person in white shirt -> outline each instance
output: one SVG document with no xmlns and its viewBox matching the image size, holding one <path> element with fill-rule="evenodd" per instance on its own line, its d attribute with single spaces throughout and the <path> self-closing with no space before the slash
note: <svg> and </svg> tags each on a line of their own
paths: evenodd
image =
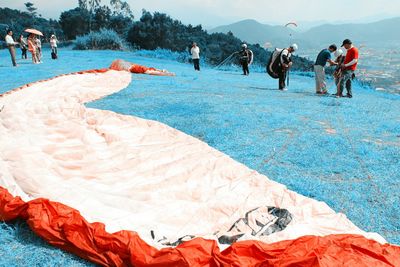
<svg viewBox="0 0 400 267">
<path fill-rule="evenodd" d="M 13 66 L 15 67 L 17 66 L 16 59 L 16 54 L 15 47 L 18 43 L 15 42 L 12 36 L 13 34 L 12 30 L 7 30 L 7 34 L 5 38 L 5 41 L 10 53 Z"/>
<path fill-rule="evenodd" d="M 42 63 L 42 59 L 41 61 L 42 55 L 42 48 L 41 41 L 39 36 L 38 35 L 35 39 L 36 46 L 37 52 L 37 56 L 39 63 Z"/>
<path fill-rule="evenodd" d="M 50 39 L 50 43 L 52 52 L 52 58 L 55 59 L 57 58 L 57 53 L 58 53 L 57 49 L 57 45 L 58 41 L 55 35 L 53 35 L 55 34 L 51 35 Z"/>
<path fill-rule="evenodd" d="M 194 66 L 194 68 L 196 71 L 200 71 L 200 50 L 196 43 L 194 42 L 191 49 L 191 53 Z"/>
</svg>

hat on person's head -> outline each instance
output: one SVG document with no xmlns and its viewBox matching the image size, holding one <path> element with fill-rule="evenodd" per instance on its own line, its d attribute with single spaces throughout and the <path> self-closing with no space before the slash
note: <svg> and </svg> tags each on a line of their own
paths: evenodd
<svg viewBox="0 0 400 267">
<path fill-rule="evenodd" d="M 242 44 L 242 48 L 247 48 L 247 44 L 243 43 L 245 44 Z"/>
<path fill-rule="evenodd" d="M 352 44 L 352 41 L 350 39 L 346 39 L 342 42 L 344 43 L 340 46 L 342 47 L 347 44 L 350 45 Z"/>
</svg>

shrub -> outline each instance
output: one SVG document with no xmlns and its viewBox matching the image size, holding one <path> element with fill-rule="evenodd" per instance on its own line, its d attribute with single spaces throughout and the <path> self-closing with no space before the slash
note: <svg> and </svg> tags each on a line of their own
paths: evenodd
<svg viewBox="0 0 400 267">
<path fill-rule="evenodd" d="M 77 50 L 123 50 L 127 48 L 124 41 L 115 31 L 107 29 L 102 29 L 96 32 L 92 32 L 82 36 L 78 36 L 76 40 L 74 49 Z"/>
</svg>

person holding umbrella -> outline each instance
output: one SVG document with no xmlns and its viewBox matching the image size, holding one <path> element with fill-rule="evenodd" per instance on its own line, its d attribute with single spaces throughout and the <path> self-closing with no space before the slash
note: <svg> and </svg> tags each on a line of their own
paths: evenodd
<svg viewBox="0 0 400 267">
<path fill-rule="evenodd" d="M 41 63 L 39 58 L 37 45 L 35 35 L 42 36 L 43 36 L 42 32 L 39 31 L 35 29 L 27 29 L 24 31 L 30 33 L 28 39 L 28 50 L 31 52 L 32 56 L 32 60 L 34 64 L 38 64 Z"/>
<path fill-rule="evenodd" d="M 36 43 L 34 38 L 34 34 L 30 33 L 28 39 L 28 49 L 29 51 L 32 55 L 32 61 L 34 64 L 38 64 L 39 62 L 38 58 L 37 57 L 37 52 Z"/>
<path fill-rule="evenodd" d="M 15 42 L 12 36 L 13 34 L 12 30 L 8 29 L 7 32 L 7 34 L 5 38 L 6 43 L 11 56 L 11 60 L 14 67 L 17 67 L 16 58 L 16 54 L 15 47 L 18 43 Z"/>
</svg>

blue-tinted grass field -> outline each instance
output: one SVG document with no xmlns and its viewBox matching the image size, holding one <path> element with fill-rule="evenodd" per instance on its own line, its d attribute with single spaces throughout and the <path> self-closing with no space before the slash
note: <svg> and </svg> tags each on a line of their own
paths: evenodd
<svg viewBox="0 0 400 267">
<path fill-rule="evenodd" d="M 0 54 L 0 93 L 27 83 L 65 73 L 81 70 L 106 67 L 115 59 L 120 58 L 133 62 L 175 72 L 177 77 L 158 77 L 135 74 L 129 88 L 87 105 L 92 108 L 104 109 L 162 122 L 200 139 L 238 161 L 301 194 L 325 202 L 336 211 L 344 213 L 361 229 L 379 233 L 391 243 L 400 245 L 400 95 L 391 94 L 356 85 L 353 99 L 338 99 L 327 96 L 315 96 L 314 81 L 310 75 L 292 75 L 288 92 L 277 91 L 277 82 L 263 73 L 252 73 L 247 78 L 236 68 L 225 71 L 204 67 L 200 73 L 194 72 L 192 66 L 175 62 L 172 54 L 157 55 L 158 58 L 150 58 L 155 54 L 150 52 L 131 53 L 127 52 L 61 50 L 59 60 L 51 61 L 49 51 L 44 51 L 44 64 L 32 65 L 27 61 L 21 61 L 18 68 L 11 68 L 8 51 L 2 50 Z M 0 224 L 0 265 L 9 266 L 84 266 L 90 264 L 49 246 L 33 235 L 22 222 Z M 330 80 L 331 93 L 334 93 L 333 84 Z"/>
</svg>

